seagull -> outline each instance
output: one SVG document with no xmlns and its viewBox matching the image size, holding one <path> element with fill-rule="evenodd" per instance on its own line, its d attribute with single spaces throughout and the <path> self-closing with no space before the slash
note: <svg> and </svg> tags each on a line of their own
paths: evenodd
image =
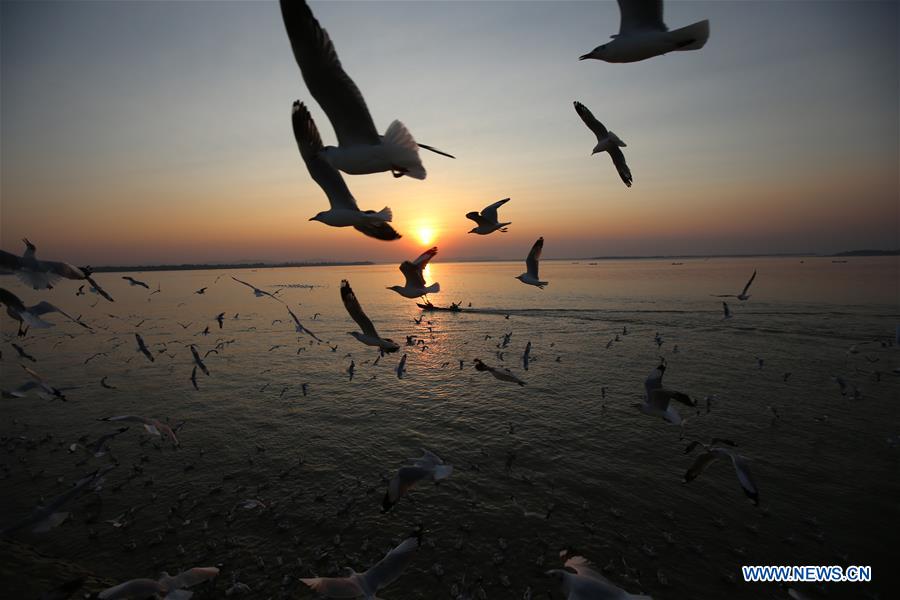
<svg viewBox="0 0 900 600">
<path fill-rule="evenodd" d="M 527 385 L 526 383 L 513 374 L 509 369 L 499 369 L 488 365 L 484 363 L 479 359 L 474 359 L 476 371 L 487 371 L 497 379 L 503 381 L 515 383 L 521 386 Z"/>
<path fill-rule="evenodd" d="M 133 278 L 129 276 L 122 276 L 122 279 L 127 280 L 131 286 L 140 286 L 145 288 L 149 290 L 150 288 L 148 284 L 142 281 Z"/>
<path fill-rule="evenodd" d="M 92 330 L 88 325 L 74 318 L 54 305 L 44 301 L 32 306 L 28 307 L 14 294 L 0 287 L 0 304 L 5 305 L 7 314 L 13 319 L 19 322 L 18 336 L 24 336 L 28 326 L 40 329 L 56 325 L 40 319 L 42 315 L 53 312 L 58 312 L 73 322 L 87 329 Z"/>
<path fill-rule="evenodd" d="M 574 105 L 576 111 L 586 125 L 595 135 L 597 139 L 597 143 L 593 149 L 592 154 L 607 152 L 611 158 L 622 180 L 627 187 L 631 187 L 633 178 L 624 156 L 620 148 L 627 145 L 612 132 L 607 130 L 605 126 L 595 118 L 589 109 L 579 102 L 575 100 Z"/>
<path fill-rule="evenodd" d="M 186 600 L 191 597 L 192 592 L 182 590 L 199 584 L 216 577 L 219 573 L 219 569 L 215 567 L 195 567 L 172 577 L 167 572 L 163 572 L 158 580 L 148 579 L 134 579 L 103 590 L 96 596 L 101 600 L 116 600 L 130 598 L 151 598 L 163 597 L 170 600 Z"/>
<path fill-rule="evenodd" d="M 731 297 L 738 299 L 740 301 L 747 301 L 751 296 L 747 293 L 757 274 L 757 270 L 754 270 L 753 274 L 744 287 L 740 294 L 725 294 L 713 295 L 711 296 L 724 298 Z"/>
<path fill-rule="evenodd" d="M 531 347 L 532 347 L 531 341 L 528 341 L 526 345 L 525 349 L 523 353 L 523 365 L 525 370 L 528 370 L 529 366 L 530 358 Z"/>
<path fill-rule="evenodd" d="M 400 270 L 405 277 L 406 281 L 404 286 L 393 285 L 387 288 L 396 292 L 406 298 L 415 299 L 426 295 L 430 293 L 437 293 L 441 290 L 439 283 L 434 283 L 430 286 L 426 286 L 423 271 L 429 262 L 437 253 L 437 247 L 433 247 L 426 251 L 413 261 L 404 261 L 400 266 Z"/>
<path fill-rule="evenodd" d="M 149 350 L 140 334 L 134 333 L 138 346 L 138 350 L 151 362 L 155 362 L 155 358 Z"/>
<path fill-rule="evenodd" d="M 419 482 L 428 479 L 437 483 L 450 477 L 453 470 L 452 465 L 446 465 L 442 459 L 427 449 L 423 449 L 423 457 L 409 460 L 414 464 L 410 466 L 402 466 L 390 481 L 382 503 L 383 512 L 389 511 L 399 500 L 406 493 Z"/>
<path fill-rule="evenodd" d="M 69 516 L 69 512 L 55 512 L 65 504 L 80 495 L 88 488 L 96 490 L 102 485 L 105 475 L 116 466 L 110 465 L 94 471 L 76 482 L 73 487 L 43 506 L 39 506 L 26 518 L 0 531 L 0 535 L 7 535 L 27 527 L 34 533 L 44 533 L 64 522 Z"/>
<path fill-rule="evenodd" d="M 288 307 L 286 307 L 288 311 L 293 319 L 295 324 L 295 328 L 297 333 L 305 333 L 307 334 L 317 341 L 322 342 L 322 340 L 300 323 L 299 319 L 293 311 Z"/>
<path fill-rule="evenodd" d="M 543 246 L 543 237 L 540 237 L 534 244 L 526 259 L 526 272 L 516 277 L 523 283 L 543 289 L 549 283 L 544 281 L 539 281 L 539 262 Z"/>
<path fill-rule="evenodd" d="M 619 34 L 611 36 L 614 40 L 599 46 L 590 52 L 579 57 L 580 60 L 595 59 L 611 63 L 621 63 L 636 62 L 675 51 L 698 50 L 704 46 L 709 36 L 709 20 L 704 20 L 670 32 L 663 20 L 663 0 L 618 0 L 621 17 Z"/>
<path fill-rule="evenodd" d="M 733 317 L 733 315 L 728 305 L 725 301 L 722 301 L 723 310 L 724 316 L 723 315 L 723 320 L 725 320 L 729 319 Z"/>
<path fill-rule="evenodd" d="M 215 319 L 218 323 L 220 329 L 222 329 L 224 320 L 225 314 L 224 312 L 220 312 L 215 318 Z"/>
<path fill-rule="evenodd" d="M 74 387 L 62 388 L 58 388 L 47 383 L 38 373 L 24 365 L 19 365 L 32 380 L 11 391 L 2 390 L 2 397 L 7 398 L 24 398 L 30 390 L 37 388 L 41 397 L 53 397 L 64 401 L 68 401 L 63 392 L 72 389 L 78 389 Z"/>
<path fill-rule="evenodd" d="M 753 479 L 746 459 L 732 451 L 716 444 L 722 444 L 734 447 L 735 443 L 728 440 L 713 438 L 712 442 L 708 445 L 698 441 L 692 441 L 685 450 L 686 455 L 698 446 L 702 446 L 705 452 L 698 457 L 685 474 L 683 483 L 689 483 L 701 474 L 711 463 L 720 458 L 729 458 L 733 465 L 740 485 L 745 494 L 755 506 L 759 504 L 759 492 Z"/>
<path fill-rule="evenodd" d="M 404 354 L 401 359 L 396 369 L 397 378 L 402 379 L 404 374 L 406 371 L 407 354 Z"/>
<path fill-rule="evenodd" d="M 392 212 L 388 206 L 377 212 L 371 210 L 361 211 L 355 199 L 349 190 L 340 172 L 322 157 L 322 142 L 315 124 L 305 105 L 296 100 L 293 105 L 292 119 L 294 132 L 300 153 L 312 178 L 325 193 L 329 201 L 330 209 L 319 213 L 310 219 L 335 227 L 351 226 L 367 236 L 386 241 L 396 240 L 402 237 L 389 223 L 393 217 Z"/>
<path fill-rule="evenodd" d="M 342 280 L 340 291 L 342 300 L 346 309 L 350 315 L 362 330 L 362 333 L 358 332 L 347 332 L 365 345 L 380 347 L 383 351 L 391 353 L 399 350 L 399 345 L 392 340 L 387 338 L 380 338 L 371 321 L 364 312 L 347 280 Z"/>
<path fill-rule="evenodd" d="M 197 382 L 196 376 L 197 372 L 197 368 L 195 364 L 192 370 L 191 378 L 190 379 L 193 386 L 196 391 L 199 391 L 199 388 Z"/>
<path fill-rule="evenodd" d="M 147 432 L 153 435 L 161 437 L 163 433 L 172 441 L 175 446 L 179 446 L 180 444 L 173 430 L 167 425 L 156 419 L 132 415 L 123 415 L 121 416 L 114 416 L 98 419 L 98 421 L 115 422 L 121 421 L 141 423 Z"/>
<path fill-rule="evenodd" d="M 76 443 L 70 444 L 68 451 L 73 454 L 76 450 L 81 449 L 89 455 L 98 458 L 107 454 L 109 450 L 109 441 L 129 429 L 129 427 L 120 427 L 114 432 L 108 433 L 100 437 L 92 443 L 83 445 Z"/>
<path fill-rule="evenodd" d="M 504 233 L 508 231 L 507 227 L 512 222 L 499 222 L 498 213 L 499 208 L 510 200 L 510 198 L 505 198 L 494 203 L 484 208 L 479 215 L 477 211 L 468 212 L 465 217 L 475 222 L 478 226 L 467 232 L 482 235 L 487 235 L 498 230 Z"/>
<path fill-rule="evenodd" d="M 244 285 L 252 289 L 255 297 L 263 297 L 267 296 L 272 298 L 279 302 L 283 302 L 274 295 L 270 293 L 260 289 L 248 283 L 238 279 L 232 276 L 231 278 L 235 281 Z"/>
<path fill-rule="evenodd" d="M 663 388 L 662 381 L 666 367 L 663 363 L 653 370 L 644 382 L 646 395 L 644 403 L 635 404 L 641 412 L 648 415 L 660 417 L 673 424 L 680 425 L 683 421 L 674 407 L 669 406 L 670 401 L 674 400 L 693 407 L 697 405 L 696 401 L 686 394 Z"/>
<path fill-rule="evenodd" d="M 378 134 L 362 94 L 343 68 L 328 34 L 319 24 L 305 0 L 280 0 L 282 15 L 295 58 L 307 87 L 330 120 L 337 136 L 339 145 L 322 148 L 318 153 L 330 166 L 350 174 L 363 174 L 391 171 L 395 177 L 407 176 L 417 179 L 425 179 L 426 172 L 417 153 L 420 147 L 454 159 L 453 156 L 423 144 L 417 144 L 412 135 L 399 120 L 393 121 L 382 137 Z"/>
<path fill-rule="evenodd" d="M 588 560 L 580 556 L 575 556 L 568 559 L 564 564 L 565 569 L 554 569 L 546 571 L 546 575 L 552 577 L 561 584 L 563 593 L 570 600 L 653 600 L 649 596 L 630 594 L 615 585 L 594 569 Z"/>
<path fill-rule="evenodd" d="M 203 287 L 199 289 L 195 291 L 194 290 L 194 294 L 203 295 L 208 288 L 209 287 Z"/>
<path fill-rule="evenodd" d="M 36 358 L 28 353 L 20 346 L 12 342 L 11 345 L 16 351 L 19 357 L 29 360 L 32 362 L 37 362 Z"/>
<path fill-rule="evenodd" d="M 200 369 L 205 375 L 209 376 L 210 374 L 208 369 L 203 362 L 194 344 L 190 344 L 190 349 L 193 356 L 194 362 Z"/>
<path fill-rule="evenodd" d="M 363 597 L 367 600 L 374 600 L 379 591 L 397 579 L 412 558 L 414 552 L 420 545 L 420 539 L 416 537 L 409 537 L 391 551 L 378 563 L 363 573 L 352 572 L 348 577 L 338 578 L 299 578 L 303 583 L 313 590 L 326 598 L 352 598 Z"/>
<path fill-rule="evenodd" d="M 54 284 L 61 278 L 76 280 L 86 280 L 92 272 L 86 267 L 80 268 L 64 262 L 44 261 L 36 259 L 36 246 L 27 239 L 23 238 L 26 248 L 21 258 L 10 253 L 0 250 L 0 270 L 13 271 L 22 283 L 35 290 L 46 289 L 52 289 Z"/>
</svg>

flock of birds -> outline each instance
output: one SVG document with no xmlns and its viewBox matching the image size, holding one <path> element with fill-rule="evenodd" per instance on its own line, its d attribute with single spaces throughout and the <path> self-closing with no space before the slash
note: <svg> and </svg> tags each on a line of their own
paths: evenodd
<svg viewBox="0 0 900 600">
<path fill-rule="evenodd" d="M 391 225 L 392 210 L 361 210 L 340 173 L 367 174 L 389 171 L 396 177 L 426 178 L 418 152 L 420 148 L 455 158 L 432 146 L 418 143 L 400 121 L 392 122 L 383 135 L 379 135 L 360 91 L 343 69 L 331 39 L 303 0 L 281 0 L 281 11 L 293 51 L 308 90 L 327 115 L 338 139 L 338 146 L 324 146 L 316 126 L 304 102 L 293 103 L 292 124 L 299 151 L 312 179 L 322 188 L 331 206 L 310 219 L 335 227 L 352 227 L 365 235 L 388 242 L 402 237 Z M 707 20 L 670 32 L 662 20 L 662 0 L 619 0 L 621 23 L 618 35 L 579 58 L 616 62 L 634 62 L 674 51 L 700 49 L 710 34 Z M 300 579 L 308 587 L 326 598 L 373 598 L 399 577 L 422 543 L 422 531 L 402 541 L 367 571 L 342 577 L 316 577 Z M 25 239 L 26 251 L 20 256 L 0 250 L 0 270 L 16 274 L 29 289 L 51 290 L 61 278 L 84 282 L 76 294 L 92 293 L 109 302 L 115 301 L 95 280 L 90 268 L 37 259 L 35 245 Z M 193 594 L 189 589 L 219 575 L 217 567 L 196 567 L 173 576 L 163 573 L 158 579 L 134 579 L 95 593 L 103 600 L 152 597 L 185 600 Z M 649 598 L 628 593 L 595 570 L 583 556 L 569 556 L 562 567 L 546 572 L 558 582 L 567 600 Z M 80 495 L 99 491 L 114 464 L 93 470 L 58 497 L 40 504 L 31 514 L 1 530 L 4 536 L 26 529 L 35 533 L 47 532 L 69 518 L 63 508 Z M 735 452 L 736 442 L 715 437 L 711 441 L 691 440 L 684 453 L 701 450 L 682 478 L 688 484 L 719 459 L 732 465 L 741 490 L 754 505 L 759 505 L 760 493 L 746 458 Z M 388 481 L 381 508 L 388 512 L 418 483 L 443 481 L 452 476 L 453 467 L 426 449 L 421 457 L 412 459 Z M 697 400 L 684 392 L 663 387 L 666 362 L 663 358 L 644 381 L 644 401 L 636 405 L 639 412 L 679 426 L 685 423 L 672 401 L 699 410 Z M 25 337 L 29 330 L 53 326 L 46 316 L 55 313 L 93 333 L 93 326 L 45 301 L 29 307 L 12 292 L 0 287 L 0 302 L 18 326 L 17 336 Z M 379 334 L 347 280 L 339 285 L 342 304 L 360 330 L 348 333 L 361 343 L 377 349 L 380 357 L 400 350 L 402 344 Z M 598 139 L 592 153 L 608 153 L 622 181 L 629 187 L 634 180 L 621 150 L 626 144 L 592 115 L 582 103 L 574 102 L 575 111 Z M 399 266 L 406 282 L 387 288 L 408 299 L 425 298 L 440 291 L 440 284 L 425 281 L 424 269 L 437 253 L 436 246 Z M 103 417 L 100 422 L 135 425 L 177 447 L 179 427 L 148 416 L 128 414 Z M 2 390 L 5 398 L 22 398 L 34 392 L 64 401 L 67 388 L 53 386 L 30 367 L 21 365 L 28 380 L 14 389 Z M 468 232 L 481 235 L 507 231 L 511 222 L 501 220 L 497 211 L 509 201 L 508 197 L 466 216 L 477 225 Z M 298 334 L 307 335 L 311 344 L 325 344 L 278 295 L 233 277 L 234 282 L 250 289 L 255 297 L 283 303 Z M 544 239 L 536 240 L 526 259 L 526 271 L 517 277 L 522 283 L 542 289 L 549 283 L 540 279 L 539 265 Z M 111 441 L 129 429 L 125 425 L 89 443 L 72 444 L 70 451 L 93 457 L 106 456 Z M 476 357 L 473 367 L 503 383 L 525 386 L 526 382 L 509 369 L 493 367 Z M 197 373 L 211 374 L 204 359 L 221 345 L 202 356 L 196 344 L 188 344 L 193 362 L 191 383 L 198 390 Z M 147 361 L 154 362 L 157 351 L 135 331 L 134 347 Z M 134 277 L 124 276 L 129 285 L 147 289 L 151 296 L 161 291 Z M 81 587 L 68 584 L 46 597 L 65 598 Z M 721 294 L 745 303 L 756 271 L 739 294 Z M 407 355 L 403 355 L 396 368 L 397 378 L 404 377 Z M 20 346 L 13 344 L 20 358 L 35 361 Z M 531 346 L 530 341 L 521 359 L 527 371 Z M 724 319 L 735 316 L 723 299 Z M 225 312 L 214 317 L 219 329 L 223 328 Z M 260 506 L 262 501 L 250 499 L 246 508 Z M 115 389 L 104 376 L 102 387 Z M 844 394 L 847 383 L 836 379 Z M 204 295 L 208 286 L 193 292 Z M 408 337 L 407 346 L 419 343 Z M 353 377 L 355 362 L 347 371 Z M 706 398 L 707 412 L 713 398 Z"/>
</svg>

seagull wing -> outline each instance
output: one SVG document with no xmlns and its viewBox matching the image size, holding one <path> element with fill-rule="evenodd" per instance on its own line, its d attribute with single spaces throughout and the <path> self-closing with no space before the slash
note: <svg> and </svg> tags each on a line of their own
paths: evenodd
<svg viewBox="0 0 900 600">
<path fill-rule="evenodd" d="M 372 145 L 380 143 L 380 137 L 361 93 L 353 81 L 343 69 L 329 35 L 319 24 L 305 0 L 280 0 L 282 15 L 294 55 L 308 89 L 327 115 L 342 146 L 363 144 Z"/>
<path fill-rule="evenodd" d="M 340 291 L 342 300 L 346 309 L 355 322 L 358 324 L 364 334 L 375 337 L 379 337 L 371 321 L 364 312 L 347 280 L 342 280 Z"/>
<path fill-rule="evenodd" d="M 36 316 L 52 312 L 57 312 L 59 313 L 73 322 L 87 329 L 91 330 L 91 327 L 84 323 L 78 320 L 49 302 L 43 301 L 33 306 L 28 308 L 28 312 Z"/>
<path fill-rule="evenodd" d="M 8 252 L 0 250 L 0 269 L 4 272 L 10 272 L 15 271 L 21 268 L 21 260 L 18 256 Z"/>
<path fill-rule="evenodd" d="M 574 106 L 577 113 L 586 125 L 597 137 L 600 140 L 608 136 L 608 131 L 604 125 L 596 119 L 589 109 L 578 101 L 574 101 Z"/>
<path fill-rule="evenodd" d="M 337 578 L 318 577 L 314 578 L 302 578 L 299 580 L 316 592 L 327 598 L 357 598 L 363 596 L 364 592 L 354 578 Z"/>
<path fill-rule="evenodd" d="M 340 173 L 323 159 L 319 154 L 323 148 L 321 138 L 315 123 L 305 104 L 295 100 L 292 111 L 292 121 L 295 138 L 302 157 L 313 180 L 320 186 L 327 196 L 332 209 L 359 210 L 358 206 Z"/>
<path fill-rule="evenodd" d="M 409 537 L 393 549 L 378 563 L 361 575 L 368 587 L 373 593 L 385 587 L 397 579 L 410 561 L 415 551 L 419 546 L 419 540 L 414 537 Z"/>
<path fill-rule="evenodd" d="M 650 402 L 664 410 L 668 406 L 669 401 L 673 400 L 692 407 L 697 405 L 696 400 L 692 399 L 689 395 L 677 391 L 661 388 L 653 390 L 650 396 Z"/>
<path fill-rule="evenodd" d="M 498 213 L 499 208 L 510 200 L 510 198 L 505 198 L 490 205 L 483 209 L 480 216 L 487 220 L 491 223 L 495 223 L 499 222 Z M 467 217 L 472 218 L 468 214 Z"/>
<path fill-rule="evenodd" d="M 184 571 L 173 577 L 163 577 L 160 581 L 168 590 L 188 588 L 206 581 L 215 577 L 219 574 L 219 569 L 215 567 L 197 567 Z"/>
<path fill-rule="evenodd" d="M 723 450 L 730 456 L 739 482 L 746 496 L 752 501 L 755 506 L 759 501 L 759 492 L 751 474 L 748 462 L 742 456 Z"/>
<path fill-rule="evenodd" d="M 533 246 L 526 259 L 527 272 L 537 280 L 539 277 L 539 261 L 541 256 L 543 245 L 543 237 L 540 237 Z"/>
<path fill-rule="evenodd" d="M 493 224 L 487 219 L 486 219 L 481 215 L 477 212 L 473 211 L 466 214 L 466 218 L 472 220 L 480 226 L 489 226 Z"/>
<path fill-rule="evenodd" d="M 632 175 L 628 166 L 622 150 L 618 146 L 614 146 L 608 150 L 608 152 L 622 180 L 627 187 L 631 187 L 633 180 Z"/>
<path fill-rule="evenodd" d="M 101 287 L 96 282 L 91 276 L 86 276 L 85 278 L 100 295 L 107 300 L 114 303 L 114 299 Z"/>
<path fill-rule="evenodd" d="M 423 269 L 428 263 L 437 253 L 437 247 L 432 247 L 413 261 L 405 261 L 399 266 L 406 279 L 406 287 L 426 287 L 426 283 L 423 274 Z"/>
<path fill-rule="evenodd" d="M 746 294 L 754 280 L 757 274 L 758 273 L 755 269 L 751 277 L 743 289 L 741 295 L 746 295 Z"/>
<path fill-rule="evenodd" d="M 663 20 L 663 5 L 662 0 L 618 0 L 621 16 L 619 36 L 638 31 L 669 31 Z"/>
<path fill-rule="evenodd" d="M 684 476 L 683 482 L 687 483 L 693 480 L 701 474 L 712 462 L 721 457 L 725 456 L 724 451 L 718 452 L 714 450 L 705 452 L 697 457 L 694 462 L 687 471 Z"/>
<path fill-rule="evenodd" d="M 194 360 L 195 364 L 203 371 L 205 375 L 209 376 L 210 374 L 208 369 L 203 362 L 196 349 L 192 344 L 190 347 Z"/>
<path fill-rule="evenodd" d="M 75 280 L 82 280 L 86 278 L 86 274 L 79 268 L 65 262 L 47 261 L 39 261 L 38 264 L 40 270 L 52 273 L 63 278 Z"/>
<path fill-rule="evenodd" d="M 661 388 L 664 371 L 663 365 L 660 365 L 651 372 L 646 379 L 644 383 L 646 394 L 648 398 L 651 396 L 653 391 Z"/>
</svg>

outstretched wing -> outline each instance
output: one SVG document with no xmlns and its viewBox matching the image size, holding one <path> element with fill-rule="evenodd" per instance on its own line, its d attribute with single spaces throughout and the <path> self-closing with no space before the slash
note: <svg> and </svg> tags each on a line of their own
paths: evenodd
<svg viewBox="0 0 900 600">
<path fill-rule="evenodd" d="M 409 537 L 393 549 L 378 563 L 361 575 L 370 589 L 376 591 L 387 586 L 398 578 L 412 558 L 415 551 L 419 546 L 419 540 L 414 537 Z"/>
<path fill-rule="evenodd" d="M 354 226 L 355 229 L 367 236 L 384 241 L 391 241 L 399 239 L 403 236 L 393 228 L 389 222 L 378 222 L 376 223 L 368 223 Z M 365 213 L 373 213 L 376 211 L 368 210 Z"/>
<path fill-rule="evenodd" d="M 618 146 L 614 146 L 608 150 L 608 152 L 620 176 L 620 177 L 627 187 L 631 187 L 633 180 L 632 175 L 628 166 L 622 150 Z"/>
<path fill-rule="evenodd" d="M 598 139 L 602 139 L 608 135 L 608 131 L 602 123 L 597 120 L 588 108 L 576 100 L 573 104 L 577 113 L 588 128 L 596 135 Z"/>
<path fill-rule="evenodd" d="M 663 11 L 662 0 L 618 0 L 621 17 L 619 35 L 631 33 L 638 31 L 669 31 L 663 20 Z"/>
<path fill-rule="evenodd" d="M 316 20 L 305 0 L 280 0 L 282 15 L 295 58 L 308 89 L 329 118 L 341 145 L 380 144 L 380 138 L 361 93 L 353 81 L 343 69 L 329 35 Z"/>
<path fill-rule="evenodd" d="M 27 311 L 37 316 L 52 312 L 57 312 L 67 318 L 71 321 L 89 330 L 92 330 L 90 326 L 78 320 L 49 302 L 43 301 L 29 308 Z"/>
<path fill-rule="evenodd" d="M 348 281 L 342 280 L 340 291 L 342 300 L 346 309 L 355 322 L 358 324 L 364 334 L 375 337 L 379 337 L 371 321 L 367 316 L 361 307 Z"/>
<path fill-rule="evenodd" d="M 315 123 L 306 106 L 298 100 L 293 103 L 292 114 L 292 121 L 295 138 L 301 155 L 313 180 L 320 186 L 327 196 L 332 209 L 359 210 L 356 202 L 339 171 L 326 162 L 319 154 L 323 148 L 321 138 Z"/>
<path fill-rule="evenodd" d="M 746 496 L 752 501 L 755 506 L 759 501 L 759 493 L 747 462 L 742 456 L 724 450 L 731 458 L 738 480 Z"/>
<path fill-rule="evenodd" d="M 311 331 L 301 324 L 301 323 L 296 315 L 290 308 L 286 306 L 287 309 L 294 321 L 298 332 L 303 332 L 307 334 L 317 341 L 321 342 L 323 341 L 319 338 Z"/>
<path fill-rule="evenodd" d="M 747 283 L 744 287 L 741 295 L 746 295 L 746 294 L 754 280 L 757 274 L 756 270 L 755 269 L 751 277 Z"/>
<path fill-rule="evenodd" d="M 482 226 L 487 226 L 491 225 L 491 222 L 481 216 L 478 212 L 473 211 L 465 214 L 466 218 L 474 221 L 477 225 Z"/>
<path fill-rule="evenodd" d="M 10 272 L 15 271 L 21 268 L 21 261 L 20 257 L 6 251 L 0 250 L 0 271 L 5 272 Z"/>
<path fill-rule="evenodd" d="M 526 259 L 527 272 L 537 280 L 539 277 L 539 261 L 541 256 L 543 245 L 543 237 L 540 237 L 533 246 Z"/>
<path fill-rule="evenodd" d="M 683 481 L 685 483 L 692 481 L 697 477 L 713 462 L 724 455 L 723 453 L 714 451 L 708 451 L 698 456 L 685 474 Z"/>
<path fill-rule="evenodd" d="M 483 209 L 481 213 L 482 217 L 492 223 L 495 223 L 499 221 L 498 214 L 498 208 L 508 202 L 511 198 L 505 198 L 490 205 Z"/>
<path fill-rule="evenodd" d="M 63 278 L 75 280 L 82 280 L 86 278 L 86 274 L 79 268 L 65 262 L 49 261 L 39 261 L 38 264 L 40 270 L 46 271 Z"/>
<path fill-rule="evenodd" d="M 423 274 L 423 270 L 428 263 L 437 253 L 437 247 L 432 247 L 413 261 L 405 261 L 399 266 L 406 279 L 406 283 L 407 287 L 425 287 L 426 283 Z"/>
<path fill-rule="evenodd" d="M 351 578 L 337 578 L 317 577 L 315 578 L 300 578 L 300 581 L 307 585 L 309 588 L 327 598 L 357 598 L 365 594 L 358 584 Z"/>
</svg>

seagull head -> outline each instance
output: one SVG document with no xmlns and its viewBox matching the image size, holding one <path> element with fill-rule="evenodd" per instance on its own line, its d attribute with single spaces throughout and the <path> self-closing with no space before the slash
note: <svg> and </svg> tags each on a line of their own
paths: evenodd
<svg viewBox="0 0 900 600">
<path fill-rule="evenodd" d="M 605 44 L 595 48 L 590 52 L 579 57 L 579 60 L 592 59 L 602 59 L 606 48 Z"/>
<path fill-rule="evenodd" d="M 310 221 L 317 221 L 324 222 L 324 219 L 325 211 L 322 211 L 317 214 L 313 217 L 308 220 Z"/>
<path fill-rule="evenodd" d="M 397 285 L 393 285 L 393 286 L 386 287 L 386 289 L 395 291 L 399 293 L 406 289 L 402 286 Z"/>
</svg>

